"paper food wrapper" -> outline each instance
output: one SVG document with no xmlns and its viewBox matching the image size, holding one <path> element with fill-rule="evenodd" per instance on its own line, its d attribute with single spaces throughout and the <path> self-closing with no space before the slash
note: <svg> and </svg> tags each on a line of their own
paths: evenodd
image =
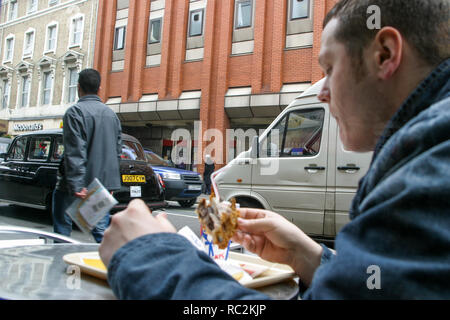
<svg viewBox="0 0 450 320">
<path fill-rule="evenodd" d="M 240 282 L 247 282 L 251 280 L 258 275 L 268 269 L 261 266 L 260 270 L 250 269 L 249 265 L 246 270 L 236 262 L 235 263 L 229 260 L 228 261 L 228 256 L 230 245 L 225 249 L 219 249 L 217 245 L 212 245 L 212 237 L 203 232 L 200 240 L 196 235 L 188 226 L 181 228 L 178 233 L 183 236 L 187 239 L 199 250 L 204 252 L 210 256 L 222 269 L 236 280 Z"/>
</svg>

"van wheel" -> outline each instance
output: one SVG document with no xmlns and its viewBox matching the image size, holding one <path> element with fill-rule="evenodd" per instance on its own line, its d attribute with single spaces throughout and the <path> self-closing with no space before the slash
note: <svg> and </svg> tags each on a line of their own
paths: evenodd
<svg viewBox="0 0 450 320">
<path fill-rule="evenodd" d="M 256 200 L 245 198 L 239 198 L 235 200 L 237 201 L 236 202 L 240 204 L 240 207 L 245 208 L 253 208 L 264 209 L 264 207 Z"/>
<path fill-rule="evenodd" d="M 192 198 L 194 199 L 186 200 L 179 200 L 178 203 L 179 203 L 181 207 L 186 208 L 188 208 L 192 206 L 196 203 L 197 199 L 198 198 Z"/>
</svg>

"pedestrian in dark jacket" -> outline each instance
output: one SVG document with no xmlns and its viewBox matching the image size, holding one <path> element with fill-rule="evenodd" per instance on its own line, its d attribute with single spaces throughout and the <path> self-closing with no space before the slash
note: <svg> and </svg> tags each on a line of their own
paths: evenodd
<svg viewBox="0 0 450 320">
<path fill-rule="evenodd" d="M 372 162 L 366 176 L 361 180 L 350 210 L 350 222 L 337 234 L 334 251 L 314 241 L 286 219 L 271 211 L 241 208 L 237 234 L 232 238 L 247 249 L 272 262 L 289 264 L 299 277 L 304 299 L 450 299 L 450 93 L 449 0 L 340 0 L 328 14 L 324 22 L 319 61 L 326 76 L 318 99 L 328 105 L 339 126 L 339 134 L 346 150 L 362 151 L 374 150 Z M 151 216 L 143 201 L 133 200 L 126 211 L 114 217 L 115 222 L 106 232 L 99 253 L 108 269 L 108 282 L 118 298 L 137 299 L 262 299 L 268 296 L 244 287 L 227 275 L 205 254 L 196 249 L 182 236 L 170 233 L 175 230 L 167 219 Z M 368 28 L 374 24 L 367 8 L 376 6 L 381 15 L 378 28 Z"/>
<path fill-rule="evenodd" d="M 63 162 L 63 167 L 58 176 L 58 181 L 53 194 L 53 215 L 54 231 L 69 237 L 72 230 L 72 221 L 65 211 L 76 198 L 85 198 L 87 194 L 87 187 L 96 177 L 109 191 L 118 190 L 121 186 L 120 175 L 121 133 L 121 125 L 117 116 L 110 108 L 103 104 L 97 94 L 99 89 L 101 79 L 98 71 L 91 69 L 85 69 L 79 73 L 78 86 L 78 92 L 79 98 L 78 102 L 67 110 L 63 118 L 64 153 Z M 91 232 L 97 242 L 101 242 L 104 231 L 109 224 L 110 218 L 108 213 Z"/>
<path fill-rule="evenodd" d="M 214 162 L 209 154 L 208 153 L 205 157 L 205 161 L 204 170 L 203 176 L 205 185 L 205 194 L 211 194 L 211 174 L 214 172 L 215 168 Z"/>
</svg>

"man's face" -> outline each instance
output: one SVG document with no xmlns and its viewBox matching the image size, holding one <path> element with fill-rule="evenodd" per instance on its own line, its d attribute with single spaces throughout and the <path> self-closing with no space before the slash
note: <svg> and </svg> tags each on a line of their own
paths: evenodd
<svg viewBox="0 0 450 320">
<path fill-rule="evenodd" d="M 372 151 L 378 138 L 380 125 L 376 115 L 377 106 L 383 103 L 377 93 L 376 78 L 365 60 L 370 59 L 370 52 L 364 51 L 362 66 L 359 66 L 359 60 L 351 58 L 344 44 L 335 39 L 334 35 L 339 23 L 337 19 L 332 19 L 323 30 L 319 62 L 326 76 L 324 85 L 318 97 L 322 101 L 328 103 L 331 113 L 336 119 L 339 126 L 340 137 L 346 149 L 354 151 Z M 356 72 L 358 67 L 363 69 Z"/>
</svg>

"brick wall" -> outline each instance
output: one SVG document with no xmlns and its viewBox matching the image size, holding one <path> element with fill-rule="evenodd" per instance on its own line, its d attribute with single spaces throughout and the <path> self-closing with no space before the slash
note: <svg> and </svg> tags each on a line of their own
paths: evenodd
<svg viewBox="0 0 450 320">
<path fill-rule="evenodd" d="M 189 62 L 184 61 L 185 57 L 187 27 L 188 23 L 189 0 L 166 0 L 162 36 L 161 65 L 149 68 L 145 68 L 146 44 L 150 4 L 149 0 L 140 0 L 130 1 L 126 41 L 126 49 L 124 70 L 120 72 L 111 72 L 111 62 L 116 5 L 116 0 L 100 1 L 94 67 L 100 70 L 103 80 L 100 96 L 106 101 L 111 97 L 122 96 L 122 102 L 137 102 L 143 94 L 158 94 L 159 99 L 177 99 L 182 91 L 201 90 L 200 119 L 203 129 L 216 128 L 224 132 L 231 126 L 224 109 L 224 97 L 229 87 L 251 86 L 253 94 L 262 93 L 279 92 L 284 83 L 303 82 L 315 82 L 322 78 L 323 74 L 317 62 L 320 46 L 323 18 L 337 0 L 315 0 L 313 13 L 314 25 L 313 45 L 311 47 L 285 50 L 287 0 L 255 0 L 254 39 L 254 50 L 252 54 L 231 57 L 231 49 L 234 15 L 234 0 L 208 0 L 205 12 L 204 33 L 204 56 L 201 61 Z M 201 150 L 205 148 L 205 142 Z"/>
</svg>

